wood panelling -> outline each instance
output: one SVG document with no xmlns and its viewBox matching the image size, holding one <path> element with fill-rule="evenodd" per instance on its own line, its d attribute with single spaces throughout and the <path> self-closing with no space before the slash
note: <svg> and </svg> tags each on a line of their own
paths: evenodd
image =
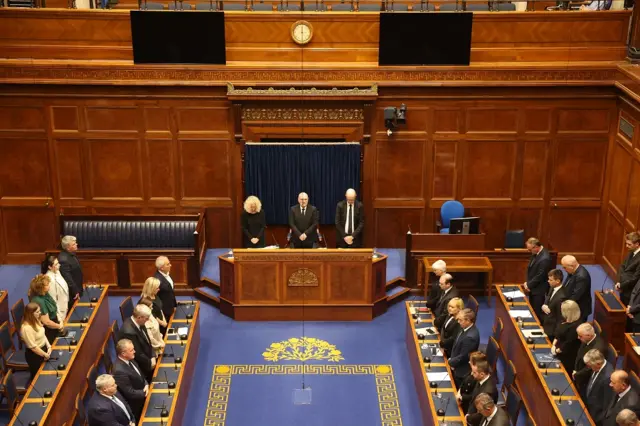
<svg viewBox="0 0 640 426">
<path fill-rule="evenodd" d="M 8 263 L 35 263 L 42 260 L 44 251 L 51 248 L 51 244 L 55 239 L 55 216 L 53 208 L 42 207 L 38 208 L 32 207 L 2 207 L 2 234 L 4 238 L 5 257 L 4 261 Z"/>
<path fill-rule="evenodd" d="M 631 12 L 625 10 L 597 14 L 512 12 L 508 13 L 474 13 L 471 46 L 471 61 L 476 62 L 516 62 L 549 61 L 615 61 L 625 59 L 627 33 Z M 238 62 L 299 62 L 378 63 L 379 13 L 323 13 L 305 12 L 304 17 L 314 26 L 314 39 L 303 49 L 294 43 L 290 38 L 291 14 L 266 12 L 237 13 L 225 13 L 225 26 L 227 61 Z M 0 40 L 0 57 L 7 58 L 132 60 L 131 30 L 128 10 L 90 11 L 57 9 L 32 9 L 18 11 L 6 10 L 0 17 L 0 28 L 5 28 L 7 36 Z"/>
<path fill-rule="evenodd" d="M 543 141 L 524 141 L 524 154 L 522 173 L 522 184 L 520 190 L 520 195 L 522 199 L 542 199 L 544 195 L 547 174 L 548 154 L 548 150 L 549 142 L 545 140 Z"/>
<path fill-rule="evenodd" d="M 509 141 L 503 141 L 497 142 L 468 140 L 465 144 L 466 150 L 463 162 L 463 184 L 462 199 L 511 199 L 513 195 L 516 146 L 515 142 Z"/>
<path fill-rule="evenodd" d="M 458 141 L 434 141 L 433 170 L 433 186 L 432 191 L 434 199 L 448 199 L 455 198 L 456 178 L 456 162 Z"/>
<path fill-rule="evenodd" d="M 83 164 L 83 141 L 80 139 L 54 139 L 53 143 L 55 152 L 55 164 L 57 164 L 55 171 L 60 199 L 83 199 L 85 196 L 85 191 L 82 166 Z"/>
<path fill-rule="evenodd" d="M 553 198 L 570 199 L 600 199 L 604 180 L 604 171 L 608 142 L 606 138 L 595 141 L 577 139 L 568 140 L 558 140 L 555 156 L 556 161 L 553 177 Z"/>
<path fill-rule="evenodd" d="M 113 199 L 130 198 L 140 200 L 144 199 L 142 180 L 141 159 L 139 143 L 138 139 L 120 139 L 116 140 L 102 139 L 89 139 L 90 161 L 92 165 L 89 175 L 93 195 L 95 199 Z"/>
<path fill-rule="evenodd" d="M 41 138 L 4 138 L 0 137 L 0 184 L 2 198 L 11 197 L 21 198 L 26 197 L 51 197 L 52 193 L 49 178 L 49 155 L 47 139 Z M 34 109 L 22 109 L 31 115 Z"/>
<path fill-rule="evenodd" d="M 506 133 L 515 133 L 517 129 L 517 109 L 481 109 L 469 108 L 466 115 L 467 119 L 466 129 L 468 133 L 477 132 Z"/>
<path fill-rule="evenodd" d="M 375 188 L 377 198 L 421 198 L 423 193 L 422 187 L 424 167 L 416 167 L 416 162 L 423 163 L 425 140 L 407 140 L 399 138 L 386 140 L 382 140 L 376 143 L 378 161 L 376 163 L 377 168 Z"/>
<path fill-rule="evenodd" d="M 229 140 L 189 140 L 183 139 L 179 141 L 181 165 L 183 198 L 230 198 L 230 185 Z"/>
<path fill-rule="evenodd" d="M 555 249 L 562 253 L 574 253 L 582 263 L 591 263 L 586 258 L 593 260 L 596 247 L 596 238 L 598 234 L 599 219 L 600 213 L 599 208 L 572 208 L 566 207 L 564 208 L 552 209 L 549 218 L 549 241 L 553 247 Z M 581 254 L 584 258 L 580 258 Z"/>
</svg>

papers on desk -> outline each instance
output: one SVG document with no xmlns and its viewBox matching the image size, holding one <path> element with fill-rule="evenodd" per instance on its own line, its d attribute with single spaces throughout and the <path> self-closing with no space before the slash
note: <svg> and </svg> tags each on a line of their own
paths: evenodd
<svg viewBox="0 0 640 426">
<path fill-rule="evenodd" d="M 443 355 L 441 349 L 436 346 L 430 346 L 427 344 L 423 344 L 421 347 L 421 349 L 426 350 L 431 349 L 431 355 L 433 356 L 442 357 Z"/>
<path fill-rule="evenodd" d="M 514 291 L 505 292 L 502 294 L 506 297 L 510 297 L 513 299 L 520 298 L 524 298 L 525 295 L 521 292 L 521 291 L 518 290 Z"/>
<path fill-rule="evenodd" d="M 413 314 L 416 314 L 416 309 L 413 307 L 410 308 L 410 312 L 413 316 Z"/>
<path fill-rule="evenodd" d="M 554 355 L 549 352 L 550 353 L 537 353 L 536 352 L 535 357 L 538 362 L 548 363 L 553 362 L 558 360 L 554 357 Z"/>
<path fill-rule="evenodd" d="M 177 330 L 177 334 L 180 335 L 188 335 L 189 331 L 189 328 L 187 327 L 179 327 Z"/>
<path fill-rule="evenodd" d="M 542 338 L 546 336 L 543 330 L 541 329 L 524 329 L 523 328 L 522 333 L 526 338 L 532 337 L 530 338 Z"/>
<path fill-rule="evenodd" d="M 527 310 L 510 310 L 509 313 L 512 318 L 515 318 L 520 317 L 524 319 L 525 318 L 532 318 L 532 314 Z"/>
<path fill-rule="evenodd" d="M 68 339 L 74 339 L 76 336 L 76 331 L 68 330 L 67 334 L 64 337 Z"/>
<path fill-rule="evenodd" d="M 427 372 L 427 377 L 429 381 L 436 381 L 434 382 L 443 381 L 449 381 L 451 380 L 449 374 L 446 372 Z"/>
<path fill-rule="evenodd" d="M 432 328 L 428 327 L 424 327 L 426 328 L 420 328 L 416 329 L 416 333 L 418 334 L 422 334 L 426 336 L 432 335 L 436 333 L 435 332 Z"/>
</svg>

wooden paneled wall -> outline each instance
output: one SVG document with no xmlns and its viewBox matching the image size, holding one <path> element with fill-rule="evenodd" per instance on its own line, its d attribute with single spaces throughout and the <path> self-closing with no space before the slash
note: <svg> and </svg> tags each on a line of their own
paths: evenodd
<svg viewBox="0 0 640 426">
<path fill-rule="evenodd" d="M 372 199 L 371 214 L 373 227 L 368 227 L 374 247 L 402 247 L 409 225 L 413 231 L 434 232 L 440 206 L 447 200 L 456 199 L 462 202 L 470 214 L 479 216 L 490 247 L 502 247 L 505 229 L 524 229 L 527 236 L 536 236 L 562 253 L 574 253 L 585 263 L 595 261 L 608 147 L 616 111 L 614 92 L 573 89 L 539 89 L 535 90 L 485 90 L 461 89 L 454 91 L 384 90 L 378 99 L 375 138 L 366 152 L 365 163 L 368 167 L 365 180 L 366 199 Z M 402 101 L 407 104 L 407 124 L 388 137 L 382 124 L 384 106 L 399 106 Z"/>
<path fill-rule="evenodd" d="M 383 88 L 375 104 L 370 143 L 364 144 L 364 165 L 361 195 L 367 209 L 366 245 L 380 247 L 402 247 L 409 224 L 414 232 L 434 232 L 440 205 L 449 198 L 461 200 L 472 214 L 480 216 L 491 247 L 501 247 L 505 229 L 525 228 L 527 235 L 536 235 L 562 253 L 575 253 L 583 263 L 592 262 L 597 250 L 608 149 L 615 132 L 616 94 L 613 89 L 583 88 L 430 88 Z M 208 208 L 208 247 L 237 246 L 240 242 L 238 218 L 242 204 L 241 144 L 234 142 L 234 110 L 221 88 L 155 87 L 32 87 L 2 86 L 0 94 L 0 260 L 13 263 L 39 261 L 44 250 L 54 247 L 58 234 L 56 218 L 61 213 L 165 213 L 196 212 L 202 207 Z M 388 137 L 384 128 L 383 108 L 404 103 L 408 106 L 407 124 Z M 612 196 L 612 201 L 624 213 L 632 206 L 620 207 L 620 200 Z M 615 163 L 612 168 L 622 170 L 626 165 Z"/>
<path fill-rule="evenodd" d="M 638 229 L 640 218 L 640 104 L 626 97 L 620 97 L 618 113 L 614 121 L 614 140 L 609 150 L 608 185 L 606 196 L 607 202 L 603 205 L 602 213 L 604 218 L 601 238 L 603 242 L 602 263 L 609 273 L 614 275 L 627 252 L 624 243 L 624 234 Z"/>
<path fill-rule="evenodd" d="M 230 246 L 235 219 L 232 209 L 235 204 L 237 174 L 241 159 L 234 157 L 231 109 L 222 89 L 199 90 L 182 90 L 177 94 L 170 89 L 152 90 L 93 88 L 87 91 L 60 87 L 56 89 L 34 88 L 30 94 L 0 97 L 0 206 L 2 257 L 5 262 L 27 262 L 41 259 L 44 250 L 55 246 L 58 236 L 56 216 L 63 213 L 197 213 L 201 207 L 207 207 L 209 247 Z"/>
</svg>

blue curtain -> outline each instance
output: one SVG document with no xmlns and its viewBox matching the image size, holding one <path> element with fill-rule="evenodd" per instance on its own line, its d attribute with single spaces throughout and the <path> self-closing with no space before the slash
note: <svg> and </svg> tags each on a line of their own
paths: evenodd
<svg viewBox="0 0 640 426">
<path fill-rule="evenodd" d="M 338 144 L 298 144 L 294 145 L 280 144 L 246 144 L 245 149 L 245 196 L 254 195 L 261 200 L 268 224 L 288 224 L 288 213 L 291 206 L 297 204 L 297 197 L 300 192 L 306 192 L 309 196 L 309 202 L 320 210 L 320 224 L 334 224 L 336 203 L 344 198 L 345 192 L 349 187 L 359 191 L 360 171 L 360 145 L 356 143 L 342 143 Z"/>
</svg>

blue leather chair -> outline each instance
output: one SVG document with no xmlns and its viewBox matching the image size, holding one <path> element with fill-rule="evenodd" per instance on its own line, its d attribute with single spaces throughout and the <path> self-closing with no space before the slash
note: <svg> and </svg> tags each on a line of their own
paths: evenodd
<svg viewBox="0 0 640 426">
<path fill-rule="evenodd" d="M 449 234 L 449 228 L 450 220 L 452 219 L 464 217 L 464 208 L 463 204 L 458 201 L 452 200 L 453 201 L 448 201 L 443 204 L 440 211 L 441 221 L 441 226 L 440 233 L 445 234 Z"/>
</svg>

